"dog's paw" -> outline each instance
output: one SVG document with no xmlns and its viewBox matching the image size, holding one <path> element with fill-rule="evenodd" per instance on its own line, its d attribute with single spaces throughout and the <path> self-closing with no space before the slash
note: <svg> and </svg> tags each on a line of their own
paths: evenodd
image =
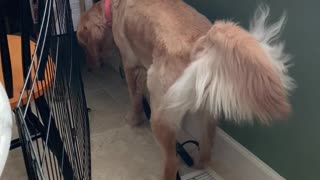
<svg viewBox="0 0 320 180">
<path fill-rule="evenodd" d="M 201 170 L 206 168 L 210 165 L 211 161 L 211 157 L 210 156 L 202 155 L 202 156 L 198 154 L 200 153 L 196 153 L 196 156 L 194 153 L 192 156 L 194 163 L 193 167 L 194 169 L 198 169 Z"/>
<path fill-rule="evenodd" d="M 147 118 L 145 116 L 143 113 L 138 113 L 140 114 L 136 113 L 130 112 L 126 115 L 125 119 L 128 124 L 132 127 L 136 127 L 139 126 L 145 122 Z"/>
<path fill-rule="evenodd" d="M 211 161 L 209 160 L 202 160 L 198 159 L 194 161 L 194 163 L 193 168 L 196 169 L 202 170 L 208 167 Z"/>
</svg>

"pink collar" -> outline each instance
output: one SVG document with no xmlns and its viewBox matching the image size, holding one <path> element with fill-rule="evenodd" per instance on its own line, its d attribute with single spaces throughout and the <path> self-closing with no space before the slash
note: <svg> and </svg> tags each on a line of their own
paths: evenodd
<svg viewBox="0 0 320 180">
<path fill-rule="evenodd" d="M 110 27 L 112 27 L 112 17 L 111 4 L 111 0 L 105 0 L 104 6 L 105 10 L 104 8 L 105 12 L 105 16 L 107 21 L 107 25 Z"/>
</svg>

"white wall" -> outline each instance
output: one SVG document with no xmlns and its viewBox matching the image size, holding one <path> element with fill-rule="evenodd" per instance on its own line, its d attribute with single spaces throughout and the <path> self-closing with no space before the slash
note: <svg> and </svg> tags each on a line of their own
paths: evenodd
<svg viewBox="0 0 320 180">
<path fill-rule="evenodd" d="M 73 23 L 74 29 L 76 31 L 81 15 L 80 2 L 80 0 L 70 0 L 70 7 L 71 7 Z M 85 6 L 85 10 L 87 10 L 91 7 L 93 3 L 92 4 L 92 0 L 84 0 Z"/>
<path fill-rule="evenodd" d="M 70 5 L 72 13 L 72 17 L 74 29 L 76 31 L 77 26 L 79 22 L 81 13 L 80 8 L 80 1 L 78 0 L 70 0 Z"/>
<path fill-rule="evenodd" d="M 93 3 L 92 0 L 85 0 L 85 5 L 87 11 L 90 7 L 91 7 Z"/>
</svg>

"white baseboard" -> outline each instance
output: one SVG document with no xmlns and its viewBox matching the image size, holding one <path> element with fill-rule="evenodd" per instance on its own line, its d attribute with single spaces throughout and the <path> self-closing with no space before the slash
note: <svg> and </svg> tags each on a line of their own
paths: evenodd
<svg viewBox="0 0 320 180">
<path fill-rule="evenodd" d="M 212 162 L 210 167 L 226 180 L 286 180 L 256 156 L 235 140 L 221 129 L 217 127 L 217 134 L 216 134 L 214 147 L 213 149 Z M 185 124 L 184 129 L 189 134 L 196 139 L 199 139 L 199 132 L 196 132 L 196 121 L 190 121 Z"/>
<path fill-rule="evenodd" d="M 222 129 L 218 128 L 216 138 L 216 145 L 213 151 L 214 155 L 213 158 L 214 158 L 228 168 L 232 169 L 232 174 L 237 177 L 237 180 L 251 180 L 249 179 L 256 180 L 286 180 L 281 176 L 274 170 L 252 153 L 226 133 Z"/>
</svg>

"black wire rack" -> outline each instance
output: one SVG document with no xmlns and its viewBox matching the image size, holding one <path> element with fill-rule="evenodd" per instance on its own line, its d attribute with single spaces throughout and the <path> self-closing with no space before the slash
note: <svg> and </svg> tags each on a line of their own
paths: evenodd
<svg viewBox="0 0 320 180">
<path fill-rule="evenodd" d="M 69 0 L 38 0 L 38 26 L 35 28 L 37 33 L 32 30 L 33 24 L 30 4 L 30 0 L 19 0 L 19 6 L 21 15 L 20 20 L 21 33 L 19 36 L 21 39 L 21 61 L 23 68 L 24 84 L 20 92 L 20 96 L 14 109 L 19 135 L 19 139 L 13 140 L 11 144 L 11 150 L 21 146 L 28 177 L 30 180 L 45 179 L 53 180 L 60 179 L 64 179 L 68 180 L 75 179 L 84 180 L 91 179 L 90 133 L 87 109 L 79 63 L 74 52 L 75 46 L 75 36 L 71 16 L 71 12 Z M 13 98 L 15 87 L 12 85 L 15 80 L 12 75 L 7 38 L 2 18 L 1 23 L 1 46 L 2 64 L 5 82 L 5 86 L 9 97 Z M 30 48 L 35 50 L 30 53 Z"/>
</svg>

